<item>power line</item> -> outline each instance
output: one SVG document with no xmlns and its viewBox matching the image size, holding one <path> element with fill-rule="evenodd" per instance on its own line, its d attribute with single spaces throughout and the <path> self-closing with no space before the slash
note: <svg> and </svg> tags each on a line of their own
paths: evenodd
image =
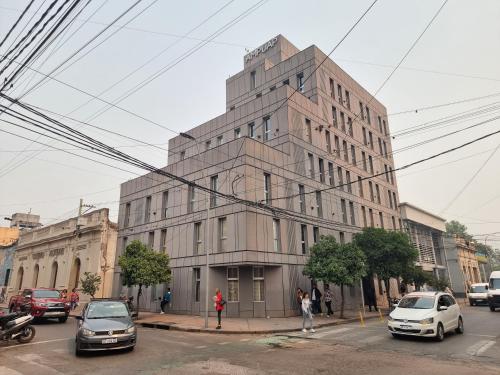
<svg viewBox="0 0 500 375">
<path fill-rule="evenodd" d="M 0 49 L 2 46 L 9 37 L 11 33 L 12 33 L 24 16 L 27 13 L 34 1 L 35 0 L 31 0 L 22 12 L 21 14 L 9 30 L 5 36 L 0 43 Z"/>
</svg>

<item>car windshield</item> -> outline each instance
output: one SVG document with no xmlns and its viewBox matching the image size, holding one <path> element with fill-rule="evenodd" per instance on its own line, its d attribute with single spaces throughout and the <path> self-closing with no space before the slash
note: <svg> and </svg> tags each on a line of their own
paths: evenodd
<svg viewBox="0 0 500 375">
<path fill-rule="evenodd" d="M 98 302 L 92 303 L 88 306 L 86 315 L 89 319 L 112 318 L 119 318 L 128 317 L 129 313 L 124 303 L 120 302 L 109 301 L 105 302 Z"/>
<path fill-rule="evenodd" d="M 491 279 L 490 280 L 490 289 L 500 289 L 500 278 L 493 278 Z"/>
<path fill-rule="evenodd" d="M 58 291 L 54 290 L 35 290 L 33 293 L 33 297 L 36 298 L 60 298 L 60 294 Z"/>
<path fill-rule="evenodd" d="M 472 286 L 471 288 L 471 292 L 474 293 L 483 293 L 487 291 L 487 290 L 485 286 Z"/>
<path fill-rule="evenodd" d="M 434 305 L 435 299 L 435 297 L 427 296 L 408 296 L 406 297 L 405 297 L 399 302 L 398 307 L 401 308 L 424 309 L 432 309 Z"/>
</svg>

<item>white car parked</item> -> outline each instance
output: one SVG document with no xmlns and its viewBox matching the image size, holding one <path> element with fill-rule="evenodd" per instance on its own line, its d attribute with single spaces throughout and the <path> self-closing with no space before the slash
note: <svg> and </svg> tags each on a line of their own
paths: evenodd
<svg viewBox="0 0 500 375">
<path fill-rule="evenodd" d="M 464 332 L 463 318 L 459 306 L 453 296 L 449 294 L 441 292 L 415 292 L 405 295 L 388 317 L 388 331 L 395 337 L 406 335 L 428 337 L 434 337 L 437 341 L 442 341 L 446 332 L 453 331 L 460 334 Z"/>
<path fill-rule="evenodd" d="M 478 304 L 479 303 L 483 303 L 487 304 L 488 302 L 488 283 L 476 283 L 471 285 L 469 292 L 467 294 L 467 298 L 468 296 L 470 306 L 473 306 Z"/>
</svg>

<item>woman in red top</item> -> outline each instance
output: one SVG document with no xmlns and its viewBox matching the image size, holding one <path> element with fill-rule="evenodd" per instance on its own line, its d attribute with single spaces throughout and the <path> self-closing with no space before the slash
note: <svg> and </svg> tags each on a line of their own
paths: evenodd
<svg viewBox="0 0 500 375">
<path fill-rule="evenodd" d="M 222 294 L 220 290 L 221 289 L 216 288 L 216 294 L 214 297 L 214 305 L 217 312 L 218 322 L 216 329 L 221 329 L 221 314 L 224 308 L 224 304 Z"/>
</svg>

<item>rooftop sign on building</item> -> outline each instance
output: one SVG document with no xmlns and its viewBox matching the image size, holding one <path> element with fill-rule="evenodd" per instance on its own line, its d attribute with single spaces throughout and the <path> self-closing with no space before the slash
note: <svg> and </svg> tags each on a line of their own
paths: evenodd
<svg viewBox="0 0 500 375">
<path fill-rule="evenodd" d="M 255 49 L 246 55 L 245 54 L 244 61 L 245 59 L 245 64 L 248 64 L 251 60 L 259 55 L 259 54 L 264 53 L 271 48 L 274 47 L 279 37 L 275 37 L 270 40 L 259 47 Z"/>
</svg>

